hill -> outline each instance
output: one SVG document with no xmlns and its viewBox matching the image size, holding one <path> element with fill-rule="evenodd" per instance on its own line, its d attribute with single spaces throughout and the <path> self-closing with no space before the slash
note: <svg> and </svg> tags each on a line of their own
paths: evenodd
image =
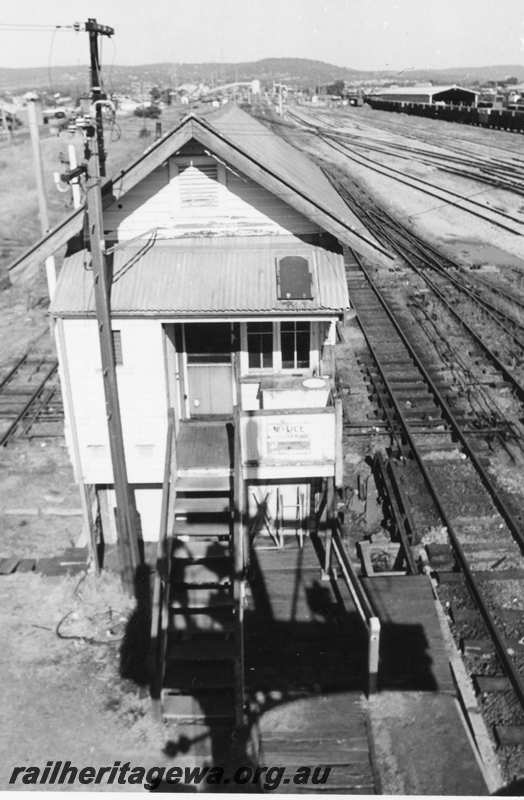
<svg viewBox="0 0 524 800">
<path fill-rule="evenodd" d="M 361 70 L 337 66 L 326 62 L 300 58 L 267 58 L 258 61 L 235 63 L 163 63 L 127 66 L 105 65 L 104 76 L 108 90 L 121 91 L 147 83 L 176 86 L 184 82 L 225 83 L 233 81 L 258 79 L 265 83 L 270 83 L 274 80 L 301 86 L 310 86 L 331 83 L 337 80 L 368 80 L 379 79 L 425 81 L 460 83 L 474 81 L 500 80 L 508 76 L 514 76 L 524 81 L 524 65 L 509 65 L 439 69 L 417 69 L 400 72 Z M 89 78 L 87 62 L 85 66 L 62 66 L 31 68 L 0 68 L 0 91 L 17 92 L 44 88 L 62 92 L 79 94 L 87 89 Z"/>
</svg>

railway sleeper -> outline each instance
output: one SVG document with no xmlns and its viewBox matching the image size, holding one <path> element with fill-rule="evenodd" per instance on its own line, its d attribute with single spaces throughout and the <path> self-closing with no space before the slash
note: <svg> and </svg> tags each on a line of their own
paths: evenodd
<svg viewBox="0 0 524 800">
<path fill-rule="evenodd" d="M 495 725 L 494 731 L 497 742 L 500 747 L 508 746 L 513 747 L 517 746 L 520 747 L 524 746 L 524 725 L 505 725 Z"/>
<path fill-rule="evenodd" d="M 464 656 L 471 656 L 478 657 L 496 660 L 496 653 L 492 638 L 487 637 L 479 637 L 471 638 L 463 637 L 460 641 L 460 647 Z"/>
<path fill-rule="evenodd" d="M 391 384 L 400 384 L 402 385 L 419 382 L 423 382 L 419 374 L 415 369 L 410 367 L 405 370 L 401 370 L 393 365 L 390 367 L 384 365 L 383 370 L 385 379 Z"/>
</svg>

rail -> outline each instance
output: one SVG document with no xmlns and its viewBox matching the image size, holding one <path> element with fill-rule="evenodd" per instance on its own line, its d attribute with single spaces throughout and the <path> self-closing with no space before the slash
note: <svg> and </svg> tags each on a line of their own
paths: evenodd
<svg viewBox="0 0 524 800">
<path fill-rule="evenodd" d="M 355 570 L 347 553 L 341 534 L 340 520 L 333 518 L 331 527 L 330 548 L 331 558 L 335 557 L 339 568 L 352 599 L 366 630 L 368 638 L 368 696 L 376 692 L 378 684 L 379 656 L 381 624 L 370 599 Z"/>
<path fill-rule="evenodd" d="M 57 370 L 58 366 L 58 362 L 54 361 L 34 391 L 23 405 L 13 421 L 3 433 L 0 438 L 0 445 L 5 447 L 17 428 L 34 403 L 44 390 L 46 383 L 54 374 Z M 15 374 L 17 369 L 26 361 L 23 357 L 15 366 L 4 380 L 0 389 L 4 386 L 7 381 Z"/>
<path fill-rule="evenodd" d="M 403 496 L 394 471 L 390 462 L 385 459 L 383 454 L 380 450 L 374 455 L 373 465 L 378 476 L 378 484 L 382 491 L 390 508 L 394 530 L 400 540 L 408 574 L 417 574 L 418 570 L 412 553 L 411 546 L 416 535 L 416 526 L 411 514 L 408 504 Z"/>
<path fill-rule="evenodd" d="M 488 607 L 480 586 L 471 568 L 452 521 L 444 505 L 439 491 L 427 469 L 423 458 L 414 440 L 408 423 L 381 366 L 381 362 L 367 334 L 365 325 L 361 323 L 362 329 L 371 353 L 381 376 L 411 451 L 443 523 L 447 529 L 449 538 L 459 565 L 466 579 L 466 583 L 491 636 L 503 669 L 510 681 L 520 704 L 524 707 L 524 682 L 509 654 L 509 646 L 500 632 L 496 621 Z M 507 509 L 469 445 L 460 427 L 433 381 L 402 330 L 384 298 L 363 266 L 359 261 L 362 272 L 393 325 L 410 355 L 445 415 L 453 431 L 459 439 L 506 524 L 513 534 L 515 539 L 522 549 L 524 542 L 524 535 L 518 525 L 517 521 Z"/>
<path fill-rule="evenodd" d="M 359 258 L 355 256 L 361 271 L 406 349 L 436 401 L 452 431 L 457 437 L 499 512 L 520 548 L 524 553 L 524 532 L 517 517 L 510 511 L 469 442 L 465 433 L 451 410 L 442 393 L 437 387 L 395 317 L 382 293 L 375 284 Z M 400 407 L 394 396 L 393 390 L 382 368 L 381 362 L 370 339 L 365 325 L 361 323 L 363 333 L 372 356 L 386 388 L 391 398 L 395 413 L 405 431 L 409 444 L 413 451 L 417 452 L 411 434 L 410 428 Z"/>
<path fill-rule="evenodd" d="M 162 499 L 159 536 L 157 548 L 152 604 L 150 647 L 151 661 L 151 694 L 154 714 L 157 719 L 161 719 L 161 705 L 160 701 L 165 661 L 169 615 L 169 596 L 171 576 L 171 557 L 169 536 L 171 512 L 176 494 L 176 486 L 173 485 L 172 478 L 176 473 L 176 468 L 173 444 L 174 438 L 174 411 L 171 407 L 168 412 L 168 424 L 162 494 Z"/>
</svg>

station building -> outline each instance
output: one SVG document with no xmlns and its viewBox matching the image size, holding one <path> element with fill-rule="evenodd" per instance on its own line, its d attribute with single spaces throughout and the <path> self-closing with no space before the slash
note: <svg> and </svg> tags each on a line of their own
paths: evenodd
<svg viewBox="0 0 524 800">
<path fill-rule="evenodd" d="M 169 415 L 174 419 L 176 476 L 186 489 L 195 486 L 212 491 L 229 481 L 232 473 L 231 432 L 234 410 L 241 429 L 243 476 L 251 514 L 264 499 L 268 520 L 282 520 L 286 509 L 302 526 L 310 511 L 312 482 L 334 476 L 342 438 L 335 408 L 333 353 L 339 322 L 349 306 L 343 250 L 346 245 L 375 260 L 382 256 L 381 248 L 352 213 L 322 171 L 311 160 L 237 107 L 227 107 L 203 116 L 190 115 L 105 188 L 104 232 L 111 278 L 112 329 L 128 477 L 134 492 L 144 541 L 158 540 Z M 50 309 L 56 333 L 66 418 L 66 437 L 78 482 L 89 501 L 92 517 L 99 521 L 104 542 L 115 541 L 114 493 L 90 255 L 77 238 L 70 241 Z"/>
</svg>

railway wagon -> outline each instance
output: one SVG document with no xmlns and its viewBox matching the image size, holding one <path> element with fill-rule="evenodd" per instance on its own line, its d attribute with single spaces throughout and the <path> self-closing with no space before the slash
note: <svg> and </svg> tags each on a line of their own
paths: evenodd
<svg viewBox="0 0 524 800">
<path fill-rule="evenodd" d="M 365 100 L 368 105 L 375 109 L 438 119 L 483 127 L 524 133 L 524 111 L 516 110 L 504 110 L 451 105 L 436 105 L 429 103 L 417 103 L 400 100 L 381 100 L 368 95 Z"/>
</svg>

